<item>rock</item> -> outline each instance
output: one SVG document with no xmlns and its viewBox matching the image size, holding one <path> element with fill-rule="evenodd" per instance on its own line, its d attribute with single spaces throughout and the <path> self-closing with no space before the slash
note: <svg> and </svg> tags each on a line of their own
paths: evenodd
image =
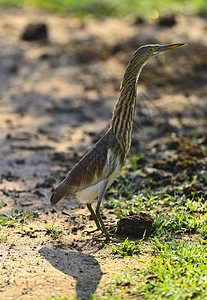
<svg viewBox="0 0 207 300">
<path fill-rule="evenodd" d="M 25 41 L 47 41 L 48 39 L 48 28 L 46 24 L 42 23 L 29 23 L 25 28 L 22 34 L 21 39 Z"/>
<path fill-rule="evenodd" d="M 168 27 L 174 27 L 172 26 L 176 25 L 177 22 L 176 21 L 175 16 L 171 15 L 172 16 L 168 16 L 160 17 L 159 21 L 159 25 L 161 26 Z"/>
</svg>

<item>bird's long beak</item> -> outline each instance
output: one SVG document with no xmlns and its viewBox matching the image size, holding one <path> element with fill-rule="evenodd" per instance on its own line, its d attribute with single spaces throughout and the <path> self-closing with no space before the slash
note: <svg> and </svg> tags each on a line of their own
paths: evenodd
<svg viewBox="0 0 207 300">
<path fill-rule="evenodd" d="M 182 47 L 186 45 L 186 43 L 176 43 L 178 44 L 173 44 L 161 45 L 156 49 L 155 54 L 157 53 L 161 53 L 165 51 L 173 49 Z"/>
</svg>

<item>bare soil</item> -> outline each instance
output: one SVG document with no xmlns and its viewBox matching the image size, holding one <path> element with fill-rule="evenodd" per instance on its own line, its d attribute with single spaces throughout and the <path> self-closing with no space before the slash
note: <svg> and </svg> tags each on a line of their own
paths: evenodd
<svg viewBox="0 0 207 300">
<path fill-rule="evenodd" d="M 187 46 L 150 61 L 144 69 L 140 79 L 139 92 L 131 153 L 145 153 L 145 158 L 141 164 L 142 174 L 136 179 L 146 181 L 149 176 L 154 179 L 154 188 L 169 187 L 168 192 L 172 192 L 178 185 L 192 177 L 198 171 L 203 174 L 203 180 L 187 188 L 185 192 L 206 193 L 206 180 L 207 158 L 206 152 L 197 142 L 201 139 L 203 146 L 207 145 L 207 104 L 207 18 L 176 15 L 173 24 L 167 22 L 156 24 L 113 19 L 83 21 L 67 16 L 61 16 L 26 9 L 24 10 L 0 10 L 0 202 L 0 213 L 4 218 L 16 210 L 30 211 L 30 215 L 23 223 L 16 227 L 1 226 L 0 261 L 0 299 L 45 299 L 52 296 L 85 298 L 96 293 L 100 298 L 107 286 L 107 280 L 132 268 L 144 267 L 144 262 L 149 259 L 147 254 L 141 255 L 141 260 L 134 258 L 120 258 L 111 254 L 111 250 L 103 244 L 103 238 L 98 232 L 90 233 L 95 227 L 86 208 L 73 197 L 62 201 L 54 208 L 50 207 L 49 198 L 52 190 L 71 168 L 108 126 L 126 65 L 136 48 L 146 43 L 165 43 L 187 42 Z M 47 31 L 29 40 L 24 38 L 23 32 L 29 23 L 45 23 Z M 115 224 L 118 220 L 110 208 L 105 208 L 103 212 L 106 224 Z M 46 227 L 52 225 L 61 229 L 56 238 L 49 233 Z M 132 289 L 127 297 L 136 299 Z M 189 134 L 190 138 L 180 136 L 182 132 Z"/>
</svg>

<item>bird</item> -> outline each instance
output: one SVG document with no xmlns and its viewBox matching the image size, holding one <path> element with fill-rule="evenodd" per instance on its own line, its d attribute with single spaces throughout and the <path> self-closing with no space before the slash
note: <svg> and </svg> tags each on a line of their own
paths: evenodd
<svg viewBox="0 0 207 300">
<path fill-rule="evenodd" d="M 100 212 L 100 207 L 102 199 L 106 191 L 115 180 L 123 164 L 131 146 L 133 122 L 137 95 L 137 85 L 140 74 L 144 66 L 150 58 L 157 56 L 169 50 L 179 48 L 186 45 L 186 43 L 160 45 L 159 44 L 145 45 L 138 48 L 133 55 L 125 71 L 120 87 L 120 93 L 115 105 L 109 127 L 107 131 L 98 141 L 80 160 L 71 170 L 62 182 L 56 187 L 51 196 L 50 201 L 52 206 L 56 205 L 61 199 L 76 194 L 76 198 L 80 201 L 86 203 L 88 209 L 95 223 L 98 230 L 102 231 L 107 241 L 110 241 L 110 235 L 102 219 Z M 96 210 L 93 209 L 92 204 L 97 197 L 97 201 Z"/>
</svg>

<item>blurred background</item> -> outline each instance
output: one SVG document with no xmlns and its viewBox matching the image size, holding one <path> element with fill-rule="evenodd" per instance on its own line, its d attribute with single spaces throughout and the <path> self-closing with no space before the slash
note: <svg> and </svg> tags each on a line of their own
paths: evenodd
<svg viewBox="0 0 207 300">
<path fill-rule="evenodd" d="M 82 0 L 78 1 L 72 0 L 62 0 L 64 1 L 56 0 L 57 1 L 47 0 L 43 1 L 39 0 L 1 0 L 0 3 L 2 7 L 23 7 L 27 6 L 49 11 L 51 12 L 69 14 L 75 16 L 84 18 L 87 17 L 103 18 L 104 17 L 121 17 L 134 18 L 141 17 L 149 19 L 152 18 L 158 18 L 161 14 L 161 16 L 165 16 L 174 13 L 197 14 L 205 14 L 207 10 L 207 4 L 205 0 L 191 0 L 193 1 L 185 0 L 174 0 L 176 1 L 168 0 L 145 0 L 147 1 L 142 0 L 138 1 L 139 0 L 126 1 L 128 0 L 111 0 L 113 1 L 105 0 L 96 1 L 94 0 Z"/>
</svg>

